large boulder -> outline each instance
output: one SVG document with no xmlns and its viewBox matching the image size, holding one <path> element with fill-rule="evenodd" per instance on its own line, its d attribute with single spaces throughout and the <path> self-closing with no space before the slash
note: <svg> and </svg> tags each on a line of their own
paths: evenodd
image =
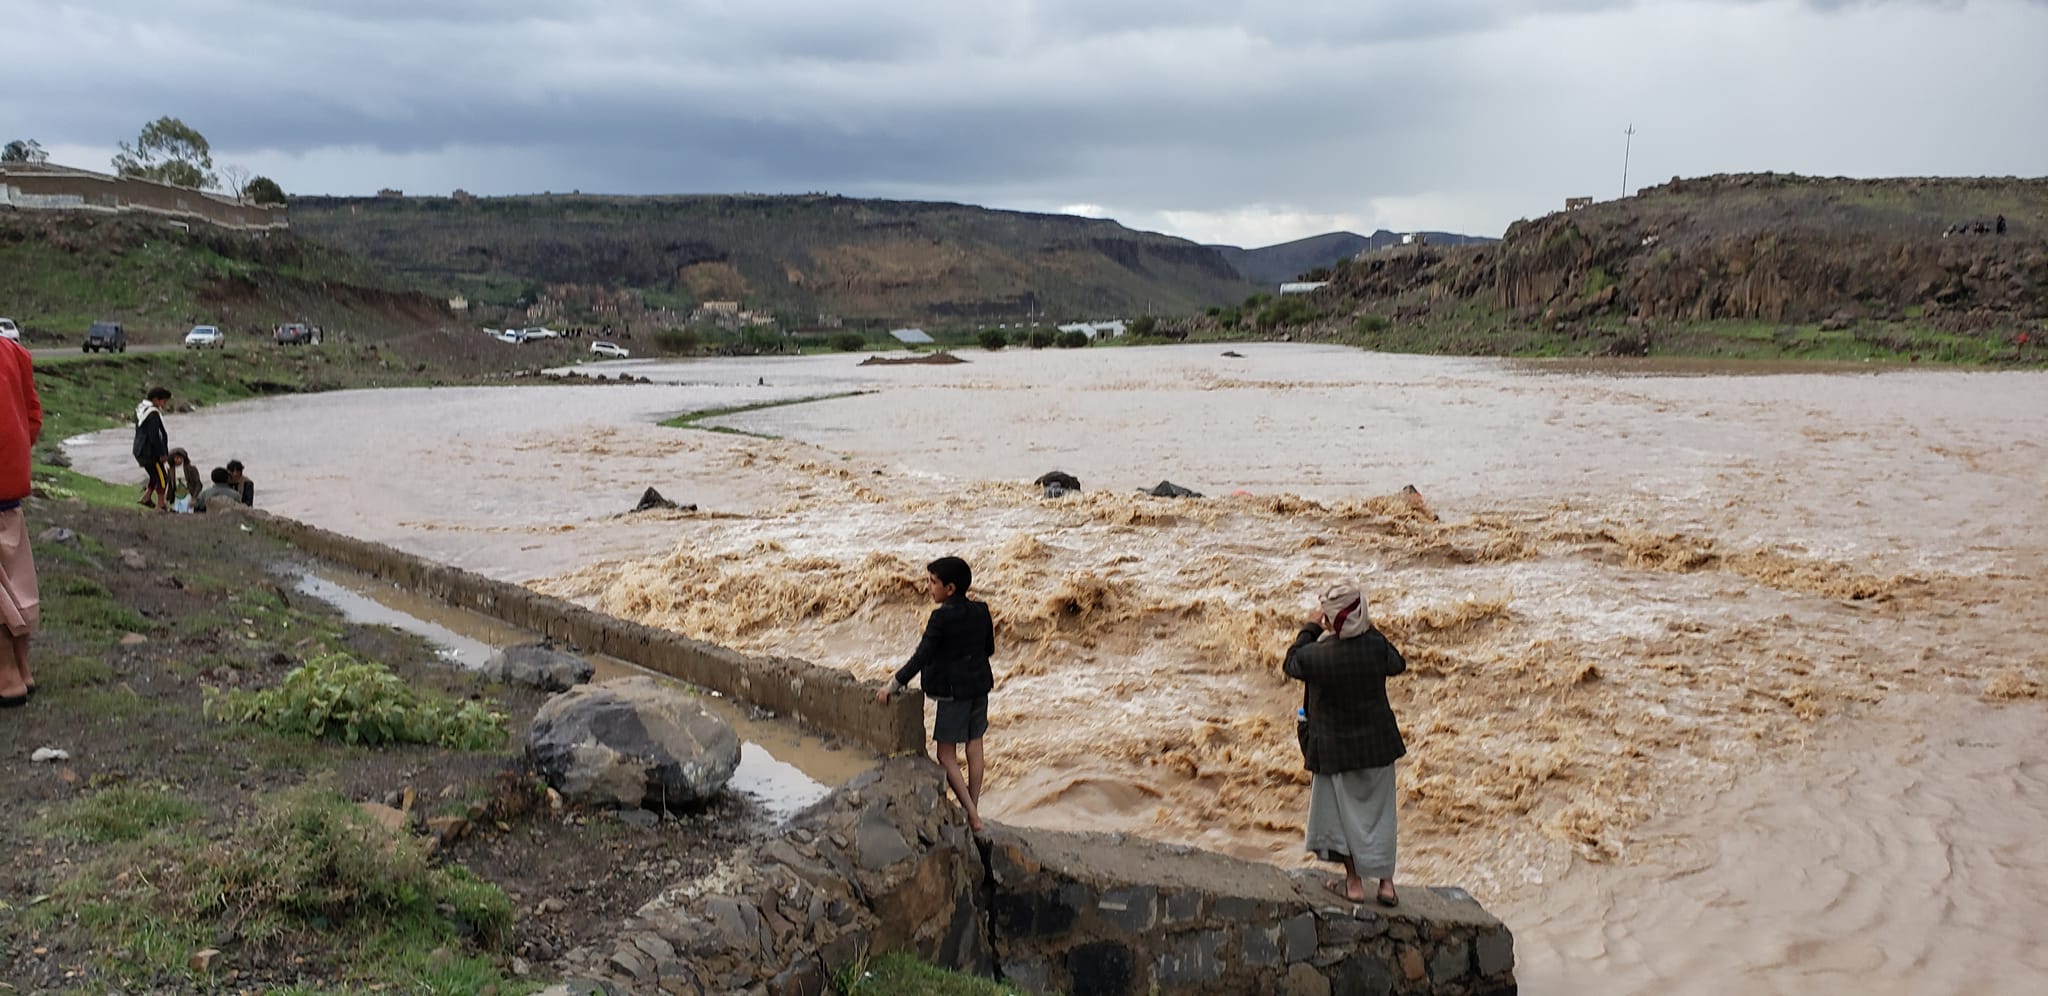
<svg viewBox="0 0 2048 996">
<path fill-rule="evenodd" d="M 545 780 L 571 801 L 600 806 L 664 809 L 704 802 L 720 791 L 736 770 L 740 752 L 738 739 L 727 723 L 704 709 L 693 694 L 649 677 L 637 676 L 577 687 L 553 698 L 538 709 L 530 728 L 527 753 Z"/>
<path fill-rule="evenodd" d="M 583 658 L 556 650 L 545 642 L 503 648 L 484 664 L 484 674 L 496 681 L 526 685 L 550 692 L 561 692 L 590 681 L 594 674 L 594 666 Z"/>
</svg>

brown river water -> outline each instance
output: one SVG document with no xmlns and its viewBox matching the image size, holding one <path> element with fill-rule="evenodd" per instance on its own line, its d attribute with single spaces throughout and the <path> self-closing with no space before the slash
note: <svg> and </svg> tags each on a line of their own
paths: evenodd
<svg viewBox="0 0 2048 996">
<path fill-rule="evenodd" d="M 1336 578 L 1355 578 L 1412 667 L 1389 686 L 1411 750 L 1401 765 L 1402 880 L 1463 885 L 1513 926 L 1526 992 L 2034 992 L 2048 985 L 2048 755 L 2048 621 L 2037 601 L 2048 552 L 2048 375 L 2032 372 L 1624 363 L 1540 364 L 1402 356 L 1278 344 L 1069 351 L 966 353 L 967 365 L 861 367 L 849 356 L 594 365 L 657 379 L 652 385 L 397 390 L 270 399 L 171 417 L 174 446 L 247 461 L 265 507 L 702 638 L 884 677 L 913 644 L 927 608 L 917 589 L 924 562 L 948 552 L 967 557 L 1000 626 L 986 813 L 1011 824 L 1118 830 L 1296 866 L 1307 793 L 1290 722 L 1299 698 L 1276 664 L 1314 592 Z M 118 431 L 68 444 L 81 470 L 140 481 Z M 655 422 L 685 411 L 855 392 L 871 392 L 728 415 L 708 424 L 757 435 L 666 429 Z M 1054 468 L 1080 477 L 1084 493 L 1046 500 L 1027 481 Z M 622 515 L 648 485 L 701 511 Z M 1198 501 L 1137 495 L 1163 478 L 1208 494 Z M 1397 496 L 1416 485 L 1442 521 L 1431 521 Z"/>
</svg>

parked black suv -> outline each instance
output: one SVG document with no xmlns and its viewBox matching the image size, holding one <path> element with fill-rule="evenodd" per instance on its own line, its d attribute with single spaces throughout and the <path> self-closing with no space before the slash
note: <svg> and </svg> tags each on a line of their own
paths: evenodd
<svg viewBox="0 0 2048 996">
<path fill-rule="evenodd" d="M 88 353 L 99 351 L 125 352 L 127 343 L 123 326 L 118 322 L 102 322 L 93 323 L 86 334 L 82 347 L 83 351 Z"/>
</svg>

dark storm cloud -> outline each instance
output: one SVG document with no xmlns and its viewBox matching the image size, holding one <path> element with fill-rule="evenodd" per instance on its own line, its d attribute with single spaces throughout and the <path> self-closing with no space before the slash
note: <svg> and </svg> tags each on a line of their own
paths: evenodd
<svg viewBox="0 0 2048 996">
<path fill-rule="evenodd" d="M 1914 46 L 1968 43 L 1967 20 L 1988 38 L 2048 27 L 2041 0 L 1974 3 L 1705 0 L 1694 2 L 1444 0 L 1434 3 L 1044 0 L 854 3 L 843 0 L 364 0 L 332 3 L 307 0 L 0 0 L 0 22 L 18 28 L 0 104 L 0 129 L 97 157 L 158 114 L 176 114 L 208 134 L 221 158 L 269 163 L 293 189 L 362 191 L 402 179 L 481 190 L 830 190 L 1052 206 L 1089 201 L 1132 214 L 1242 210 L 1259 204 L 1356 214 L 1372 196 L 1508 201 L 1517 182 L 1543 203 L 1605 156 L 1606 134 L 1633 120 L 1658 137 L 1643 165 L 1669 172 L 1804 165 L 1775 134 L 1787 94 L 1821 100 L 1818 125 L 1877 114 L 1900 99 L 1882 92 Z M 1913 84 L 1941 99 L 1943 88 L 2048 92 L 2048 77 L 1994 49 L 1941 54 L 1951 69 Z M 1990 172 L 2041 148 L 2039 138 L 2000 147 Z"/>
</svg>

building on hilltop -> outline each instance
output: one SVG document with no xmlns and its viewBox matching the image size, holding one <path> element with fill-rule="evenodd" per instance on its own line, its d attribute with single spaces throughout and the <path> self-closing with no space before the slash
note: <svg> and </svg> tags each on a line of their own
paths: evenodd
<svg viewBox="0 0 2048 996">
<path fill-rule="evenodd" d="M 0 163 L 0 209 L 107 214 L 135 214 L 162 217 L 182 223 L 197 222 L 235 230 L 269 230 L 289 228 L 287 209 L 282 205 L 256 205 L 229 195 L 134 177 L 123 177 L 49 163 Z"/>
<path fill-rule="evenodd" d="M 377 193 L 377 197 L 387 199 L 403 198 L 403 190 L 393 188 L 382 188 Z"/>
<path fill-rule="evenodd" d="M 1570 211 L 1582 210 L 1591 206 L 1595 199 L 1591 197 L 1567 197 L 1565 200 L 1565 210 Z"/>
<path fill-rule="evenodd" d="M 1330 281 L 1299 281 L 1280 283 L 1278 290 L 1279 295 L 1293 295 L 1310 293 L 1328 285 Z"/>
</svg>

